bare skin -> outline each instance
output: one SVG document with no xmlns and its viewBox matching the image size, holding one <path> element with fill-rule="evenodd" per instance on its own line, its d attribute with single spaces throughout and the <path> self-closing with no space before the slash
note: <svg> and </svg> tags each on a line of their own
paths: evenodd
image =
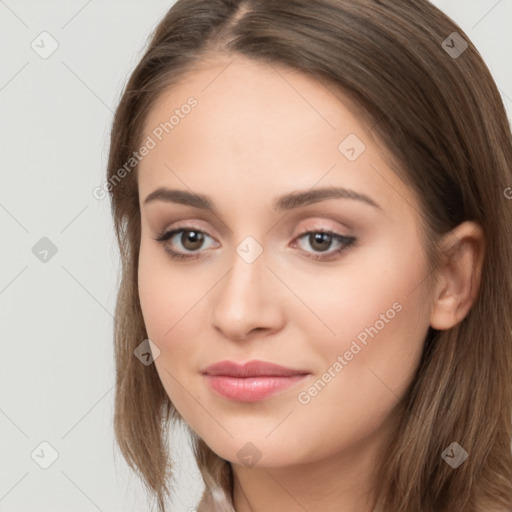
<svg viewBox="0 0 512 512">
<path fill-rule="evenodd" d="M 155 365 L 167 393 L 186 422 L 220 456 L 232 463 L 235 479 L 233 496 L 236 512 L 371 512 L 365 501 L 371 490 L 372 470 L 389 437 L 394 409 L 414 376 L 429 326 L 446 330 L 462 320 L 474 301 L 483 254 L 483 234 L 476 224 L 466 222 L 457 227 L 445 243 L 459 242 L 460 255 L 442 267 L 433 293 L 426 293 L 427 274 L 417 199 L 390 167 L 380 146 L 346 100 L 317 81 L 293 71 L 233 56 L 210 60 L 160 97 L 145 123 L 145 136 L 154 137 L 154 130 L 193 95 L 198 103 L 141 161 L 138 178 L 142 225 L 139 270 L 140 301 L 149 337 L 161 351 Z M 201 372 L 207 365 L 226 359 L 242 363 L 255 358 L 310 372 L 301 382 L 264 400 L 245 403 L 221 397 L 210 388 Z M 315 190 L 338 186 L 366 195 L 375 205 L 353 198 L 328 198 L 287 211 L 274 211 L 274 199 L 293 192 Z M 208 195 L 216 212 L 158 199 L 144 201 L 160 187 Z M 179 233 L 163 243 L 155 240 L 160 233 L 180 227 L 203 235 L 202 244 Z M 316 243 L 318 230 L 356 239 L 352 245 L 331 236 Z M 191 257 L 186 260 L 172 259 L 166 248 Z M 241 256 L 255 254 L 262 252 L 251 263 Z"/>
</svg>

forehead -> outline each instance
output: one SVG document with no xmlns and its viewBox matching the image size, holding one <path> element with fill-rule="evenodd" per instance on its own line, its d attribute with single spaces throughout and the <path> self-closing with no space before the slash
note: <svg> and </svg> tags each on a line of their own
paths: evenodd
<svg viewBox="0 0 512 512">
<path fill-rule="evenodd" d="M 220 136 L 226 128 L 232 136 L 237 135 L 242 136 L 252 130 L 253 135 L 271 132 L 273 127 L 285 126 L 287 131 L 278 135 L 283 136 L 293 131 L 301 121 L 309 124 L 300 126 L 301 132 L 322 131 L 340 136 L 344 128 L 356 129 L 361 133 L 367 129 L 363 124 L 363 111 L 336 87 L 324 78 L 317 77 L 273 63 L 261 62 L 238 56 L 219 55 L 205 58 L 177 82 L 162 92 L 146 117 L 143 131 L 150 132 L 162 122 L 166 120 L 192 97 L 197 100 L 198 108 L 193 108 L 192 117 L 203 122 L 217 120 L 215 133 Z M 221 123 L 228 118 L 232 124 Z"/>
<path fill-rule="evenodd" d="M 144 197 L 157 187 L 164 185 L 186 187 L 210 194 L 225 188 L 249 188 L 273 196 L 283 190 L 310 188 L 321 181 L 322 186 L 344 186 L 379 195 L 381 204 L 396 205 L 397 199 L 407 197 L 410 193 L 389 166 L 389 153 L 372 135 L 371 126 L 364 122 L 361 113 L 353 103 L 331 84 L 292 69 L 239 57 L 225 56 L 203 62 L 174 85 L 161 94 L 146 118 L 143 138 L 151 137 L 156 145 L 139 164 L 139 196 Z"/>
</svg>

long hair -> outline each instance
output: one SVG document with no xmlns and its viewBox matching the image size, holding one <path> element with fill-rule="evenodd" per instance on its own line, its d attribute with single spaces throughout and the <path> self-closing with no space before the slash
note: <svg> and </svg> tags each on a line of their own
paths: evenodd
<svg viewBox="0 0 512 512">
<path fill-rule="evenodd" d="M 427 254 L 434 269 L 441 259 L 435 241 L 466 219 L 478 222 L 485 232 L 486 246 L 478 297 L 465 318 L 450 330 L 429 330 L 421 361 L 410 387 L 402 398 L 400 416 L 385 455 L 378 462 L 374 502 L 382 512 L 467 512 L 512 507 L 512 136 L 502 100 L 485 62 L 461 28 L 426 0 L 177 0 L 152 33 L 145 52 L 127 82 L 116 111 L 111 134 L 107 181 L 121 261 L 120 285 L 115 314 L 116 391 L 114 425 L 117 443 L 129 466 L 137 472 L 162 511 L 172 490 L 173 466 L 166 440 L 172 420 L 183 421 L 165 392 L 154 365 L 142 365 L 133 354 L 136 347 L 147 338 L 139 301 L 137 274 L 141 229 L 136 164 L 131 172 L 120 173 L 142 142 L 144 121 L 159 96 L 182 79 L 207 54 L 243 55 L 254 60 L 292 68 L 339 88 L 372 120 L 373 131 L 393 157 L 395 170 L 417 194 L 426 228 Z M 219 457 L 189 429 L 197 463 L 205 484 L 202 503 L 214 510 L 233 510 L 230 505 L 233 477 L 229 462 Z M 469 454 L 467 460 L 455 470 L 440 455 L 455 441 Z M 219 501 L 219 489 L 226 499 Z"/>
</svg>

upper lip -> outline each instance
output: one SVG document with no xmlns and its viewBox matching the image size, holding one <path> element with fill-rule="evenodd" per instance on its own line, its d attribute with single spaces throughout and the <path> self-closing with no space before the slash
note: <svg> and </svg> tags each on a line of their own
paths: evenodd
<svg viewBox="0 0 512 512">
<path fill-rule="evenodd" d="M 240 377 L 269 376 L 285 376 L 304 375 L 310 373 L 306 370 L 294 369 L 268 362 L 256 360 L 250 361 L 242 365 L 235 362 L 226 360 L 211 365 L 205 368 L 201 373 L 208 375 Z"/>
</svg>

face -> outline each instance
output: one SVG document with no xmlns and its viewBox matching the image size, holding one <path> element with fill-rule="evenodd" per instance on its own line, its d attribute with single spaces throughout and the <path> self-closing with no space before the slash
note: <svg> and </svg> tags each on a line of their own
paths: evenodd
<svg viewBox="0 0 512 512">
<path fill-rule="evenodd" d="M 155 365 L 166 392 L 184 420 L 218 455 L 234 463 L 257 462 L 259 466 L 275 467 L 310 462 L 345 453 L 382 435 L 396 405 L 414 376 L 429 325 L 429 306 L 423 281 L 427 275 L 417 199 L 390 167 L 381 147 L 342 94 L 300 73 L 238 57 L 227 61 L 220 57 L 200 66 L 182 82 L 161 96 L 146 119 L 144 139 L 149 149 L 139 165 L 138 178 L 142 225 L 139 266 L 140 302 L 149 338 L 160 350 Z M 272 375 L 268 368 L 260 368 L 260 377 L 213 376 L 203 373 L 212 364 L 229 360 L 240 365 L 256 360 L 287 367 L 294 376 Z"/>
</svg>

